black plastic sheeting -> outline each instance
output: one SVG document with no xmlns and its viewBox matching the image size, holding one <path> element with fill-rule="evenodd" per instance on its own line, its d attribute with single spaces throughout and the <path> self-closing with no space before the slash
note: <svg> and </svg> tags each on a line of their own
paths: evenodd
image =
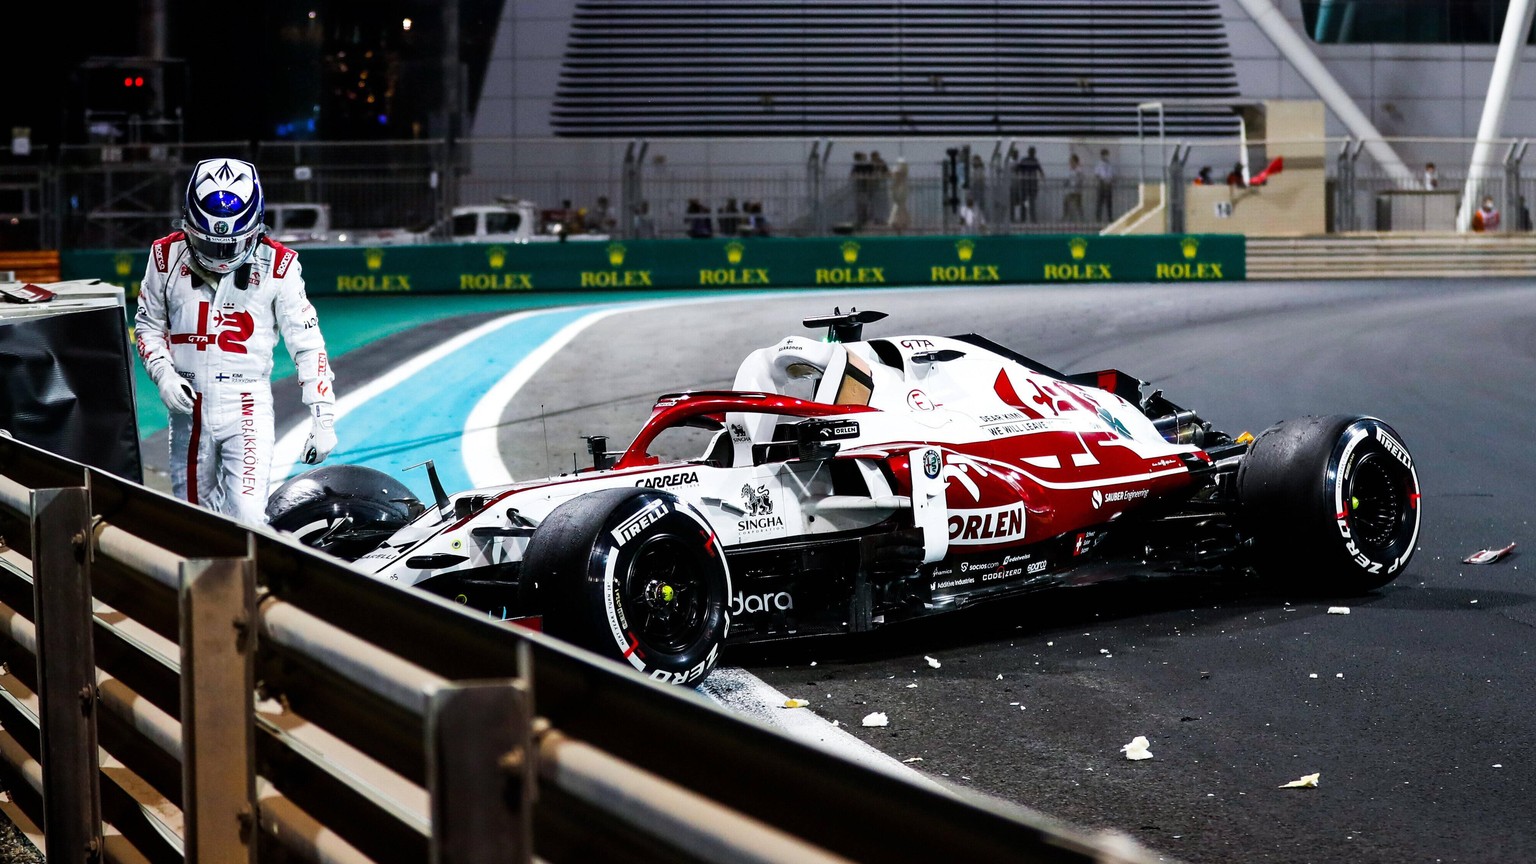
<svg viewBox="0 0 1536 864">
<path fill-rule="evenodd" d="M 18 440 L 142 484 L 142 468 L 133 392 L 133 362 L 129 352 L 125 311 L 122 306 L 64 312 L 57 315 L 0 320 L 0 427 Z"/>
</svg>

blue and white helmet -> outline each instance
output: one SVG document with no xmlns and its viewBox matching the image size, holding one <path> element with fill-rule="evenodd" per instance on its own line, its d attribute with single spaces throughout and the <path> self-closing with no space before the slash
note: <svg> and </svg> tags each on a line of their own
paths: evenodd
<svg viewBox="0 0 1536 864">
<path fill-rule="evenodd" d="M 255 166 L 243 160 L 220 158 L 200 161 L 194 170 L 185 193 L 183 226 L 189 246 L 197 262 L 204 268 L 215 273 L 228 273 L 242 265 L 250 256 L 263 231 L 264 196 Z"/>
</svg>

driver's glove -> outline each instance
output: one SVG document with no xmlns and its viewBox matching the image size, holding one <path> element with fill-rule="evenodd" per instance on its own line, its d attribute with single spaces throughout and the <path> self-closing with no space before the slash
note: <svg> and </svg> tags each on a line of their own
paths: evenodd
<svg viewBox="0 0 1536 864">
<path fill-rule="evenodd" d="M 307 464 L 317 464 L 325 459 L 338 443 L 334 428 L 334 419 L 333 406 L 329 404 L 314 404 L 312 408 L 312 424 L 302 454 L 302 461 Z"/>
</svg>

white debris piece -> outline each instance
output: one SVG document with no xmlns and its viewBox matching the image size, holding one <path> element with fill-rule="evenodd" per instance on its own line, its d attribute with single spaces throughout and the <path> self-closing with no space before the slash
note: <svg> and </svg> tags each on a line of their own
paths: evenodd
<svg viewBox="0 0 1536 864">
<path fill-rule="evenodd" d="M 1332 606 L 1327 609 L 1327 614 L 1346 615 L 1350 614 L 1351 611 L 1349 607 L 1345 606 Z"/>
<path fill-rule="evenodd" d="M 1315 788 L 1319 785 L 1320 777 L 1320 772 L 1311 774 L 1305 775 L 1296 780 L 1283 784 L 1279 788 Z"/>
<path fill-rule="evenodd" d="M 924 761 L 922 757 L 912 757 L 902 760 L 904 764 L 909 764 Z"/>
<path fill-rule="evenodd" d="M 1099 653 L 1105 655 L 1110 655 L 1110 650 L 1106 648 L 1099 649 Z"/>
<path fill-rule="evenodd" d="M 996 675 L 996 680 L 1003 680 L 1003 675 L 1000 673 Z"/>
<path fill-rule="evenodd" d="M 862 725 L 865 727 L 881 727 L 888 726 L 889 722 L 887 714 L 883 712 L 874 712 L 869 714 L 862 719 Z"/>
<path fill-rule="evenodd" d="M 1483 549 L 1467 557 L 1463 562 L 1469 564 L 1489 564 L 1499 561 L 1513 551 L 1516 545 L 1513 541 L 1508 546 L 1498 549 Z"/>
<path fill-rule="evenodd" d="M 916 683 L 911 683 L 905 686 L 908 689 L 916 689 L 919 685 Z"/>
<path fill-rule="evenodd" d="M 1154 758 L 1149 749 L 1149 740 L 1144 736 L 1136 736 L 1130 743 L 1119 748 L 1125 753 L 1126 759 L 1136 761 Z"/>
<path fill-rule="evenodd" d="M 1316 679 L 1319 677 L 1317 673 L 1309 673 L 1308 677 L 1312 679 Z"/>
<path fill-rule="evenodd" d="M 925 655 L 924 659 L 930 667 L 936 669 L 941 667 L 940 661 L 933 657 Z"/>
</svg>

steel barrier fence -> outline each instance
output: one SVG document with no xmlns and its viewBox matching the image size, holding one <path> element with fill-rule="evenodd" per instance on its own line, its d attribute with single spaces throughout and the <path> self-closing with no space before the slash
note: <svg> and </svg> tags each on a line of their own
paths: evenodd
<svg viewBox="0 0 1536 864">
<path fill-rule="evenodd" d="M 491 621 L 446 601 L 383 584 L 267 530 L 253 529 L 0 435 L 0 777 L 11 797 L 4 812 L 42 843 L 50 861 L 210 862 L 791 861 L 1149 862 L 1153 857 L 1121 835 L 1088 836 L 1008 805 L 863 767 L 726 713 L 701 697 L 649 681 L 537 634 Z"/>
<path fill-rule="evenodd" d="M 1234 171 L 1255 174 L 1292 142 L 1211 138 L 1176 142 L 1145 139 L 974 140 L 916 139 L 681 139 L 630 141 L 603 139 L 525 139 L 363 142 L 229 142 L 37 147 L 26 159 L 0 153 L 0 248 L 115 248 L 144 246 L 171 229 L 191 165 L 218 154 L 250 159 L 261 169 L 269 201 L 329 204 L 337 230 L 441 228 L 454 205 L 490 203 L 503 195 L 531 200 L 546 208 L 584 210 L 591 226 L 623 238 L 680 237 L 701 217 L 719 234 L 743 229 L 756 208 L 773 234 L 802 237 L 835 234 L 1049 233 L 1097 231 L 1137 205 L 1139 181 L 1190 183 L 1204 166 L 1219 185 Z M 1427 189 L 1417 166 L 1413 178 L 1394 177 L 1363 158 L 1358 140 L 1327 139 L 1330 232 L 1439 229 L 1458 204 L 1474 141 L 1466 139 L 1391 139 L 1400 150 L 1438 165 L 1438 189 Z M 1525 140 L 1497 141 L 1498 165 L 1490 166 L 1479 185 L 1505 213 L 1500 231 L 1531 231 L 1528 202 L 1536 187 L 1524 172 Z M 1115 170 L 1106 212 L 1100 209 L 1094 168 L 1105 149 Z M 1037 148 L 1044 173 L 1032 181 L 1017 171 L 1025 145 Z M 883 153 L 884 168 L 863 176 L 853 171 L 853 154 Z M 1081 161 L 1081 180 L 1072 180 L 1066 164 L 1072 154 Z M 962 211 L 968 198 L 976 217 L 968 226 Z"/>
</svg>

